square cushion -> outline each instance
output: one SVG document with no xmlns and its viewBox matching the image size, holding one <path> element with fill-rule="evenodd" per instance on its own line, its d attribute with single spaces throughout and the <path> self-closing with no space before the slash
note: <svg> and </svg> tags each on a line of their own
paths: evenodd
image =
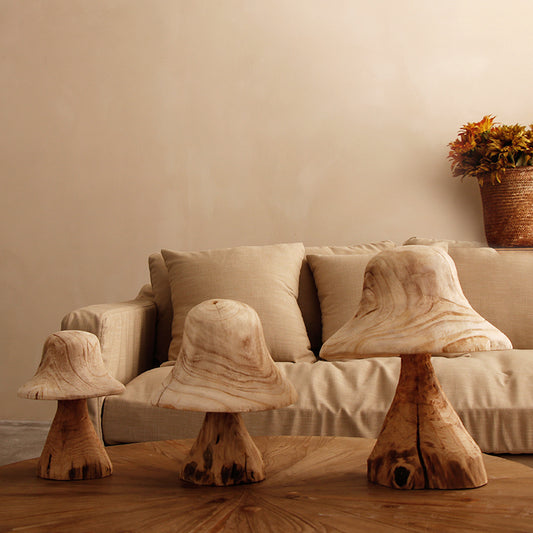
<svg viewBox="0 0 533 533">
<path fill-rule="evenodd" d="M 354 316 L 358 308 L 362 293 L 365 269 L 369 260 L 376 255 L 377 251 L 370 253 L 363 253 L 347 255 L 308 255 L 307 260 L 312 272 L 317 289 L 322 317 L 322 341 L 324 342 L 349 320 Z"/>
<path fill-rule="evenodd" d="M 321 311 L 315 283 L 307 258 L 303 263 L 301 272 L 298 302 L 302 312 L 313 351 L 318 355 L 322 344 L 322 330 Z M 306 247 L 306 255 L 347 255 L 377 253 L 384 250 L 394 248 L 398 245 L 394 241 L 387 240 L 376 242 L 342 246 L 338 245 L 328 246 L 312 246 Z"/>
<path fill-rule="evenodd" d="M 463 291 L 473 308 L 482 316 L 508 336 L 515 349 L 527 349 L 533 346 L 533 280 L 533 249 L 506 249 L 498 250 L 487 247 L 479 248 L 454 248 L 449 250 L 449 254 L 455 262 Z"/>
<path fill-rule="evenodd" d="M 527 349 L 533 345 L 533 286 L 529 281 L 533 275 L 533 250 L 525 248 L 503 249 L 496 249 L 484 246 L 477 242 L 425 239 L 413 237 L 403 244 L 445 245 L 456 266 L 461 286 L 466 297 L 472 306 L 478 313 L 508 336 L 514 348 Z"/>
<path fill-rule="evenodd" d="M 207 299 L 218 298 L 232 299 L 246 303 L 256 310 L 261 320 L 267 345 L 274 360 L 291 362 L 314 361 L 303 318 L 297 301 L 300 273 L 305 253 L 303 243 L 261 246 L 243 246 L 234 248 L 193 252 L 161 251 L 168 270 L 173 310 L 172 333 L 168 356 L 168 360 L 176 360 L 181 346 L 185 317 L 191 308 Z"/>
</svg>

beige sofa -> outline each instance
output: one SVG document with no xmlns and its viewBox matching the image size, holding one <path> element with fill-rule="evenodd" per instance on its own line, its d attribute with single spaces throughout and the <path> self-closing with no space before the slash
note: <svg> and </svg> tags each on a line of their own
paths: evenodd
<svg viewBox="0 0 533 533">
<path fill-rule="evenodd" d="M 372 255 L 397 244 L 387 241 L 366 245 L 303 248 L 301 244 L 248 247 L 209 252 L 153 254 L 149 260 L 151 284 L 144 287 L 135 299 L 126 303 L 93 305 L 69 313 L 62 321 L 62 329 L 80 329 L 95 333 L 100 339 L 104 361 L 111 374 L 127 385 L 124 394 L 91 401 L 90 412 L 98 432 L 107 444 L 196 437 L 204 413 L 175 411 L 150 406 L 154 392 L 172 369 L 172 360 L 179 350 L 180 318 L 194 303 L 209 297 L 233 297 L 250 303 L 259 312 L 272 355 L 282 373 L 294 384 L 299 396 L 297 403 L 283 409 L 243 414 L 251 435 L 300 434 L 376 437 L 394 394 L 399 373 L 400 362 L 398 357 L 374 357 L 335 362 L 317 359 L 322 342 L 352 316 L 358 304 L 366 262 Z M 477 311 L 507 335 L 513 343 L 514 350 L 460 354 L 455 357 L 433 356 L 433 364 L 443 389 L 471 434 L 485 453 L 533 453 L 533 250 L 496 250 L 471 243 L 414 239 L 406 243 L 443 246 L 455 262 L 464 293 Z"/>
</svg>

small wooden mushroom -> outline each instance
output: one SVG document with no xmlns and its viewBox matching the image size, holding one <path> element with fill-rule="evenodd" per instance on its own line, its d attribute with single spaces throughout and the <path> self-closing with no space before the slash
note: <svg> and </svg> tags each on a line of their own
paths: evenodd
<svg viewBox="0 0 533 533">
<path fill-rule="evenodd" d="M 294 403 L 297 397 L 293 385 L 285 380 L 274 363 L 267 348 L 260 320 L 256 312 L 246 304 L 231 300 L 215 299 L 206 301 L 192 308 L 185 320 L 182 346 L 173 370 L 153 399 L 153 405 L 180 410 L 202 411 L 206 413 L 202 427 L 181 469 L 180 479 L 194 484 L 224 486 L 262 481 L 265 475 L 262 457 L 244 424 L 240 413 L 280 408 Z"/>
<path fill-rule="evenodd" d="M 42 360 L 34 377 L 18 390 L 18 395 L 23 398 L 45 400 L 58 400 L 57 410 L 41 455 L 38 463 L 37 474 L 40 478 L 59 480 L 81 480 L 105 477 L 112 473 L 112 464 L 89 418 L 86 399 L 106 395 L 118 394 L 124 391 L 124 385 L 109 375 L 103 363 L 99 340 L 95 335 L 84 331 L 66 330 L 49 335 L 44 345 Z"/>
<path fill-rule="evenodd" d="M 365 274 L 362 298 L 356 315 L 326 341 L 320 353 L 322 358 L 331 360 L 372 355 L 401 355 L 401 371 L 396 393 L 375 446 L 368 460 L 368 479 L 373 482 L 398 489 L 454 489 L 479 487 L 488 482 L 481 451 L 466 430 L 444 393 L 435 375 L 430 354 L 509 349 L 513 346 L 508 338 L 473 310 L 462 291 L 453 259 L 441 249 L 424 246 L 405 246 L 380 253 L 369 262 Z"/>
</svg>

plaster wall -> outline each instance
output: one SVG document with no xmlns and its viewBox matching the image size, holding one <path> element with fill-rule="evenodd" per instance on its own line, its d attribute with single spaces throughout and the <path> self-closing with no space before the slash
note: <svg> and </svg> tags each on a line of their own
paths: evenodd
<svg viewBox="0 0 533 533">
<path fill-rule="evenodd" d="M 481 208 L 476 185 L 451 179 L 447 161 L 447 146 L 463 123 L 494 113 L 503 122 L 533 123 L 533 70 L 531 66 L 533 4 L 527 0 L 412 0 L 401 2 L 393 0 L 202 0 L 0 0 L 0 165 L 1 193 L 0 419 L 49 419 L 54 407 L 48 403 L 16 399 L 16 389 L 36 371 L 45 337 L 59 328 L 60 319 L 67 311 L 84 305 L 130 299 L 148 279 L 147 255 L 161 248 L 190 249 L 295 241 L 311 244 L 344 244 L 390 239 L 400 242 L 411 236 L 483 240 Z"/>
</svg>

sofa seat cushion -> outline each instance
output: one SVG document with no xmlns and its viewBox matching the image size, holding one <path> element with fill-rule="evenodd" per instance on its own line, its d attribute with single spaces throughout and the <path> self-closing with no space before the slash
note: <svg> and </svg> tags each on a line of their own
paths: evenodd
<svg viewBox="0 0 533 533">
<path fill-rule="evenodd" d="M 319 361 L 312 363 L 276 363 L 283 375 L 293 383 L 299 395 L 297 403 L 282 409 L 243 414 L 245 422 L 251 435 L 331 435 L 376 438 L 396 389 L 400 366 L 399 358 L 378 357 L 367 359 L 333 362 Z M 437 357 L 432 359 L 436 373 L 446 394 L 467 428 L 484 452 L 499 453 L 533 453 L 533 350 L 507 350 L 475 353 L 451 359 Z M 147 371 L 130 382 L 121 396 L 106 397 L 103 413 L 103 431 L 105 441 L 110 444 L 196 437 L 203 419 L 204 413 L 180 411 L 153 407 L 149 404 L 149 397 L 173 368 L 166 366 Z"/>
</svg>

